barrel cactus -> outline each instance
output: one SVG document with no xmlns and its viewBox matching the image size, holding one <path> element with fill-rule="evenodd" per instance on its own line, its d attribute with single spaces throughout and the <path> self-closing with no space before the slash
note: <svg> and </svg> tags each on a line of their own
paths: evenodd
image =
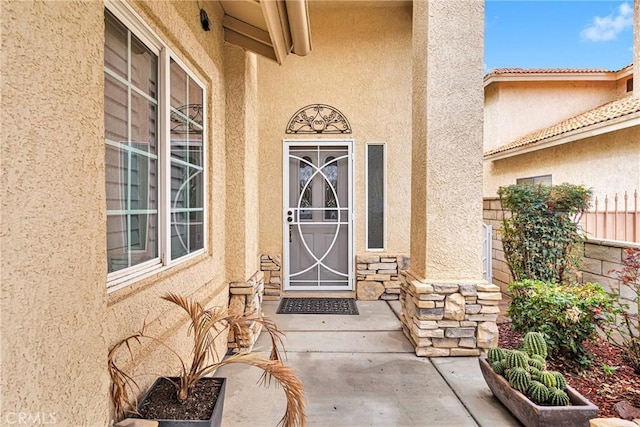
<svg viewBox="0 0 640 427">
<path fill-rule="evenodd" d="M 529 373 L 524 368 L 520 367 L 515 367 L 510 370 L 508 380 L 512 387 L 521 392 L 525 394 L 531 383 L 531 378 Z"/>
<path fill-rule="evenodd" d="M 541 405 L 545 403 L 549 398 L 550 392 L 548 388 L 543 384 L 538 381 L 531 381 L 529 388 L 527 390 L 527 396 L 535 403 Z"/>
<path fill-rule="evenodd" d="M 553 387 L 557 387 L 557 380 L 555 375 L 551 372 L 547 371 L 546 371 L 541 372 L 539 376 L 539 381 L 546 386 L 550 388 Z"/>
<path fill-rule="evenodd" d="M 527 370 L 530 374 L 532 379 L 534 380 L 538 380 L 541 373 L 541 370 L 540 370 L 533 366 L 529 366 L 527 369 Z"/>
<path fill-rule="evenodd" d="M 538 359 L 530 358 L 528 361 L 529 366 L 532 367 L 533 367 L 540 371 L 543 370 L 544 370 L 545 365 L 546 364 Z"/>
<path fill-rule="evenodd" d="M 551 406 L 566 406 L 570 404 L 570 399 L 567 393 L 555 387 L 551 387 L 549 390 L 549 399 L 548 401 Z"/>
<path fill-rule="evenodd" d="M 539 369 L 544 370 L 546 367 L 546 359 L 543 357 L 539 355 L 537 355 L 533 354 L 535 355 L 530 355 L 530 360 L 534 360 L 538 361 L 542 363 L 543 367 Z"/>
<path fill-rule="evenodd" d="M 519 367 L 525 369 L 528 367 L 528 355 L 524 352 L 516 350 L 507 354 L 505 358 L 507 368 L 514 368 Z"/>
<path fill-rule="evenodd" d="M 505 364 L 504 360 L 498 360 L 492 363 L 491 362 L 491 366 L 496 373 L 500 375 L 504 375 L 505 371 Z"/>
<path fill-rule="evenodd" d="M 564 376 L 559 372 L 553 371 L 549 371 L 555 376 L 556 380 L 556 387 L 561 390 L 566 390 L 567 386 L 567 382 Z"/>
<path fill-rule="evenodd" d="M 528 332 L 524 337 L 523 344 L 525 352 L 530 355 L 538 355 L 544 358 L 548 357 L 547 356 L 547 345 L 543 335 L 538 332 Z"/>
<path fill-rule="evenodd" d="M 505 353 L 504 349 L 495 347 L 491 347 L 493 348 L 489 348 L 487 354 L 487 358 L 491 364 L 492 364 L 505 358 Z"/>
</svg>

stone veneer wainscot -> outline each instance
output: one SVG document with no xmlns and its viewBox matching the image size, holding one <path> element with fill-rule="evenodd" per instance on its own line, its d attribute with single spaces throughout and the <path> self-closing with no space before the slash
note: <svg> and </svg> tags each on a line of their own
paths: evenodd
<svg viewBox="0 0 640 427">
<path fill-rule="evenodd" d="M 358 300 L 398 300 L 400 295 L 401 281 L 400 283 L 399 272 L 409 269 L 409 256 L 402 254 L 398 255 L 392 254 L 379 254 L 377 255 L 358 255 L 356 258 L 357 279 L 356 288 L 356 296 Z"/>
<path fill-rule="evenodd" d="M 422 281 L 414 277 L 407 271 L 401 275 L 401 288 L 400 299 L 403 312 L 401 318 L 404 333 L 415 347 L 416 355 L 429 357 L 442 356 L 479 356 L 482 351 L 498 345 L 498 329 L 496 323 L 499 312 L 498 304 L 503 297 L 498 286 L 482 281 L 475 282 L 459 281 L 455 282 L 441 281 Z"/>
<path fill-rule="evenodd" d="M 245 315 L 261 314 L 264 289 L 264 272 L 258 271 L 247 282 L 231 282 L 229 285 L 230 298 L 228 311 L 229 315 Z M 230 329 L 228 336 L 228 348 L 236 352 L 240 352 L 251 351 L 260 334 L 263 325 L 255 320 L 245 325 L 241 326 L 240 330 L 236 330 Z"/>
</svg>

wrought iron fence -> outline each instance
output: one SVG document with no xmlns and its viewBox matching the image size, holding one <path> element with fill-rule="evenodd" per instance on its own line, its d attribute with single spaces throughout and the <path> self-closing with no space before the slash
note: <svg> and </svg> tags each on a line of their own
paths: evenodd
<svg viewBox="0 0 640 427">
<path fill-rule="evenodd" d="M 584 214 L 581 221 L 582 228 L 587 237 L 601 239 L 640 243 L 640 229 L 639 200 L 638 190 L 634 190 L 633 195 L 631 195 L 626 192 L 620 197 L 617 192 L 611 199 L 607 194 L 603 200 L 596 197 L 593 204 L 593 209 Z"/>
</svg>

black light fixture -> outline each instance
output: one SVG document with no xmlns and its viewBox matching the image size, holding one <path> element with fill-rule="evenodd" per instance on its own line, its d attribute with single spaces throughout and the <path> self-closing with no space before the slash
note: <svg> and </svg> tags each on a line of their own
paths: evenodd
<svg viewBox="0 0 640 427">
<path fill-rule="evenodd" d="M 201 25 L 204 31 L 210 31 L 210 22 L 206 11 L 202 8 L 200 6 L 198 1 L 198 6 L 200 9 L 200 19 Z"/>
</svg>

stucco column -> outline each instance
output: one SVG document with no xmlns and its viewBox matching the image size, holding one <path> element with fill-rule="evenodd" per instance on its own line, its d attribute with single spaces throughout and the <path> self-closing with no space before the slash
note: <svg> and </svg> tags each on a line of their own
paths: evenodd
<svg viewBox="0 0 640 427">
<path fill-rule="evenodd" d="M 414 277 L 431 280 L 479 280 L 482 276 L 482 186 L 483 48 L 484 6 L 482 1 L 451 1 L 425 0 L 413 2 L 413 87 L 411 217 L 411 272 Z"/>
<path fill-rule="evenodd" d="M 258 151 L 257 106 L 257 63 L 255 55 L 239 48 L 227 44 L 224 48 L 226 102 L 225 122 L 226 166 L 226 272 L 228 281 L 245 281 L 259 269 L 258 239 Z"/>
<path fill-rule="evenodd" d="M 633 45 L 634 59 L 634 69 L 633 73 L 634 89 L 633 93 L 635 97 L 640 97 L 640 0 L 634 0 L 634 41 Z"/>
</svg>

